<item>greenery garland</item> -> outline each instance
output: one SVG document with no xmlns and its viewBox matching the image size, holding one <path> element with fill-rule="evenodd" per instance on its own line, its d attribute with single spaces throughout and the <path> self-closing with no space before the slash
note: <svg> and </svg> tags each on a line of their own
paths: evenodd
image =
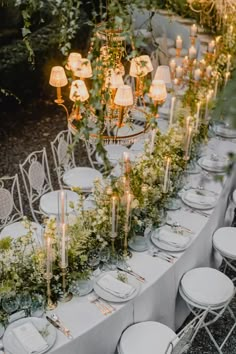
<svg viewBox="0 0 236 354">
<path fill-rule="evenodd" d="M 183 158 L 182 137 L 184 129 L 184 122 L 187 112 L 195 113 L 197 99 L 205 97 L 207 84 L 203 79 L 195 90 L 191 83 L 182 102 L 182 107 L 178 115 L 177 124 L 165 134 L 157 133 L 153 152 L 147 145 L 144 153 L 132 167 L 129 173 L 129 186 L 133 194 L 130 238 L 133 231 L 142 233 L 147 226 L 157 226 L 161 220 L 164 208 L 169 199 L 175 195 L 181 187 L 181 178 L 186 167 Z M 83 209 L 83 195 L 78 191 L 80 198 L 80 203 L 75 209 L 77 215 L 69 219 L 69 270 L 67 276 L 69 285 L 78 278 L 87 278 L 91 270 L 87 262 L 87 257 L 89 250 L 111 247 L 111 195 L 115 194 L 120 201 L 119 218 L 119 234 L 115 244 L 117 248 L 121 247 L 124 237 L 125 225 L 124 178 L 113 178 L 106 180 L 103 184 L 96 182 L 94 190 L 95 208 L 87 210 Z M 28 230 L 27 235 L 15 241 L 9 237 L 0 240 L 0 291 L 2 295 L 12 290 L 20 293 L 26 286 L 33 293 L 46 294 L 46 282 L 44 278 L 45 268 L 45 249 L 32 239 L 33 232 L 30 221 L 24 220 L 24 225 Z M 57 225 L 55 219 L 48 219 L 45 225 L 45 237 L 50 236 L 54 241 L 53 245 L 54 253 L 52 288 L 54 298 L 58 298 L 61 292 L 61 271 L 59 265 L 57 231 Z M 235 32 L 229 37 L 228 32 L 219 39 L 218 52 L 213 63 L 214 69 L 220 77 L 224 76 L 227 63 L 227 54 L 231 54 L 235 59 L 236 37 Z M 208 130 L 207 122 L 202 121 L 200 127 L 193 140 L 190 160 L 197 156 L 199 144 L 206 141 Z M 171 157 L 172 163 L 172 171 L 168 193 L 163 193 L 163 176 L 165 168 L 164 161 L 164 156 Z M 0 310 L 0 321 L 5 319 L 4 312 Z M 214 80 L 209 84 L 212 88 Z M 224 56 L 224 60 L 218 60 Z"/>
</svg>

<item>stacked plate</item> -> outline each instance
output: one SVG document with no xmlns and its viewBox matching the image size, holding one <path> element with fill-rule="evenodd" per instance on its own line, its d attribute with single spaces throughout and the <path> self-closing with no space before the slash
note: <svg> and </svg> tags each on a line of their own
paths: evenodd
<svg viewBox="0 0 236 354">
<path fill-rule="evenodd" d="M 236 138 L 236 130 L 234 129 L 232 129 L 232 127 L 221 124 L 219 124 L 214 126 L 214 130 L 216 135 L 226 138 Z"/>
<path fill-rule="evenodd" d="M 206 190 L 196 189 L 189 189 L 182 194 L 182 200 L 184 203 L 192 208 L 204 210 L 213 209 L 215 206 L 217 202 L 217 196 L 214 192 Z"/>
<path fill-rule="evenodd" d="M 227 157 L 223 157 L 203 156 L 198 161 L 198 165 L 199 163 L 200 167 L 210 172 L 215 172 L 217 173 L 224 172 L 227 166 L 228 161 Z"/>
<path fill-rule="evenodd" d="M 52 348 L 55 343 L 57 335 L 56 330 L 49 322 L 44 319 L 38 318 L 30 317 L 21 319 L 10 324 L 7 328 L 4 335 L 3 340 L 4 347 L 6 351 L 12 354 L 27 354 L 30 352 L 37 354 L 41 354 L 48 351 Z M 22 331 L 22 336 L 20 335 Z"/>
<path fill-rule="evenodd" d="M 192 239 L 192 235 L 191 237 L 188 233 L 183 230 L 180 234 L 179 232 L 175 232 L 173 228 L 167 225 L 165 225 L 153 231 L 151 235 L 151 239 L 154 244 L 154 245 L 163 250 L 167 251 L 176 252 L 180 252 L 184 250 L 189 246 Z"/>
<path fill-rule="evenodd" d="M 126 273 L 115 271 L 112 271 L 101 274 L 95 281 L 94 286 L 94 290 L 98 296 L 107 301 L 116 302 L 118 303 L 125 302 L 134 298 L 139 293 L 140 287 L 140 282 L 134 277 Z M 128 281 L 124 282 L 119 279 L 119 275 L 124 275 L 124 278 Z"/>
</svg>

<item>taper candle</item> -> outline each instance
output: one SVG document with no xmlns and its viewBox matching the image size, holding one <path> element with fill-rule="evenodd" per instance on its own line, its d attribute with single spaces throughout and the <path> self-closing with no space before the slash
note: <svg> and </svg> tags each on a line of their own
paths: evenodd
<svg viewBox="0 0 236 354">
<path fill-rule="evenodd" d="M 201 106 L 201 102 L 199 102 L 201 101 L 197 102 L 197 107 L 196 118 L 195 129 L 197 132 L 199 125 L 200 111 Z"/>
<path fill-rule="evenodd" d="M 169 127 L 171 127 L 173 123 L 174 109 L 175 105 L 176 97 L 173 96 L 171 100 L 171 104 L 170 115 L 169 123 Z"/>
<path fill-rule="evenodd" d="M 187 134 L 187 136 L 185 148 L 185 152 L 184 159 L 187 160 L 189 159 L 189 155 L 191 148 L 192 131 L 192 127 L 189 127 Z"/>
<path fill-rule="evenodd" d="M 117 226 L 116 228 L 117 224 L 117 198 L 116 196 L 112 196 L 112 229 L 111 238 L 115 238 L 117 235 Z"/>
<path fill-rule="evenodd" d="M 63 223 L 61 225 L 61 268 L 65 268 L 67 267 L 66 246 L 66 225 L 67 224 Z"/>
<path fill-rule="evenodd" d="M 64 224 L 65 208 L 65 192 L 66 191 L 62 190 L 60 192 L 60 198 L 61 214 L 61 220 L 60 220 L 62 224 Z"/>
<path fill-rule="evenodd" d="M 183 43 L 181 36 L 177 36 L 176 41 L 176 48 L 178 49 L 182 49 L 182 41 Z"/>
<path fill-rule="evenodd" d="M 196 24 L 193 24 L 190 29 L 190 35 L 193 37 L 195 37 L 197 33 L 197 28 Z"/>
<path fill-rule="evenodd" d="M 165 174 L 164 177 L 163 189 L 163 193 L 167 193 L 168 192 L 169 176 L 171 163 L 171 159 L 169 156 L 166 160 Z"/>
</svg>

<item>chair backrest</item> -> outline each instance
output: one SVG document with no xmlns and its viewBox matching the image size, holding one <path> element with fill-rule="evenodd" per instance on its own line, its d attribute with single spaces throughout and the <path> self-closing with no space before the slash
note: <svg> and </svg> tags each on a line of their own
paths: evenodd
<svg viewBox="0 0 236 354">
<path fill-rule="evenodd" d="M 38 222 L 36 215 L 44 215 L 39 209 L 39 201 L 42 195 L 53 190 L 51 180 L 46 150 L 44 147 L 42 150 L 33 152 L 29 155 L 23 163 L 19 165 L 27 195 L 32 215 L 35 221 Z"/>
<path fill-rule="evenodd" d="M 6 226 L 14 222 L 20 221 L 23 217 L 23 213 L 22 202 L 20 191 L 18 175 L 10 176 L 0 178 L 0 231 Z"/>
<path fill-rule="evenodd" d="M 193 320 L 188 323 L 177 335 L 169 344 L 166 350 L 165 354 L 169 353 L 170 354 L 182 354 L 187 352 L 191 346 L 193 341 L 199 330 L 204 324 L 204 321 L 209 311 L 209 309 L 205 309 L 207 310 L 202 311 L 199 315 L 195 316 Z"/>
<path fill-rule="evenodd" d="M 73 149 L 70 149 L 70 146 L 72 146 L 73 140 L 72 133 L 68 130 L 62 130 L 51 143 L 51 146 L 55 168 L 57 174 L 58 182 L 60 186 L 60 188 L 68 188 L 68 186 L 64 185 L 63 182 L 63 174 L 69 170 L 75 167 L 76 167 L 74 154 Z"/>
</svg>

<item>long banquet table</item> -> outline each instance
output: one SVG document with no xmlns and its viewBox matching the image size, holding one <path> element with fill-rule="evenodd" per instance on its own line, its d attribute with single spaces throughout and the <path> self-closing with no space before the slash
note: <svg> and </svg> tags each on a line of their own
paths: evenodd
<svg viewBox="0 0 236 354">
<path fill-rule="evenodd" d="M 216 267 L 219 263 L 219 259 L 212 249 L 212 236 L 215 230 L 223 225 L 225 213 L 231 193 L 235 187 L 236 168 L 229 178 L 225 178 L 224 185 L 213 180 L 212 176 L 208 176 L 201 174 L 189 175 L 188 184 L 195 187 L 204 182 L 204 187 L 219 194 L 217 206 L 210 212 L 208 217 L 193 212 L 187 207 L 183 205 L 181 209 L 167 213 L 169 217 L 190 229 L 194 232 L 193 240 L 188 248 L 183 252 L 176 253 L 178 258 L 173 265 L 159 258 L 154 258 L 146 252 L 142 253 L 134 253 L 129 262 L 133 270 L 141 274 L 146 278 L 146 282 L 142 284 L 139 295 L 134 299 L 122 304 L 114 304 L 116 311 L 107 316 L 102 315 L 94 304 L 89 302 L 87 297 L 75 297 L 69 302 L 64 304 L 60 303 L 55 311 L 64 323 L 72 332 L 74 339 L 69 341 L 62 333 L 58 332 L 57 341 L 50 353 L 57 354 L 114 354 L 121 334 L 124 329 L 133 323 L 148 320 L 157 320 L 176 330 L 188 316 L 188 310 L 178 294 L 178 288 L 181 277 L 187 271 L 195 267 L 210 266 Z M 213 138 L 209 141 L 204 153 L 215 153 L 224 154 L 231 151 L 236 152 L 236 143 Z"/>
</svg>

